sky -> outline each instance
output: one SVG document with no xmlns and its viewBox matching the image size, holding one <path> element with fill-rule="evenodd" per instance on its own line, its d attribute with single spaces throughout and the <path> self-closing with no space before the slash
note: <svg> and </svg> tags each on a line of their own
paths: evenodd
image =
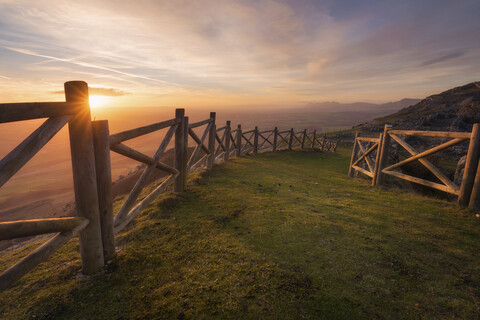
<svg viewBox="0 0 480 320">
<path fill-rule="evenodd" d="M 108 106 L 176 106 L 191 107 L 292 106 L 325 101 L 353 102 L 357 101 L 378 102 L 395 101 L 404 98 L 420 98 L 480 79 L 480 0 L 404 0 L 400 1 L 352 0 L 323 1 L 295 0 L 275 1 L 253 0 L 238 1 L 182 0 L 91 1 L 33 0 L 0 0 L 0 102 L 63 101 L 63 82 L 71 80 L 83 80 L 89 83 L 91 95 L 96 95 L 96 102 Z"/>
</svg>

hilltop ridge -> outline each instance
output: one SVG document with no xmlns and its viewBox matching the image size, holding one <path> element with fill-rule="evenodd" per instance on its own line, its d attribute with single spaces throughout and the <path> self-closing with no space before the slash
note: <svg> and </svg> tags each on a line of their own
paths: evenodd
<svg viewBox="0 0 480 320">
<path fill-rule="evenodd" d="M 397 112 L 383 117 L 377 118 L 370 122 L 357 126 L 366 129 L 377 129 L 387 123 L 392 124 L 395 128 L 421 130 L 458 131 L 471 131 L 473 124 L 480 122 L 480 82 L 479 81 L 453 88 L 438 94 L 432 95 L 411 106 L 404 108 Z"/>
</svg>

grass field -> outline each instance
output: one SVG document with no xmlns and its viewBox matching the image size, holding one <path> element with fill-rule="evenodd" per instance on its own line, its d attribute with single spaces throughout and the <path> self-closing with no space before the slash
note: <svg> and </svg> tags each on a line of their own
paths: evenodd
<svg viewBox="0 0 480 320">
<path fill-rule="evenodd" d="M 349 180 L 346 175 L 350 151 L 341 148 L 338 154 L 301 151 L 270 153 L 230 161 L 192 178 L 187 193 L 180 198 L 168 193 L 149 207 L 130 229 L 117 238 L 119 249 L 117 262 L 113 272 L 86 278 L 79 276 L 80 266 L 77 242 L 72 241 L 22 280 L 12 289 L 0 294 L 0 319 L 159 319 L 163 318 L 274 319 L 453 319 L 478 319 L 480 314 L 480 224 L 474 213 L 443 200 L 428 198 L 394 189 L 373 188 L 364 180 Z M 23 252 L 13 252 L 0 257 L 1 266 L 6 266 Z"/>
</svg>

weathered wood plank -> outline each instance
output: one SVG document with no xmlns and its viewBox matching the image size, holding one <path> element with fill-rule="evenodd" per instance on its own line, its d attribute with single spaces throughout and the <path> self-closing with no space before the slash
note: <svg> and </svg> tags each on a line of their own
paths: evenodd
<svg viewBox="0 0 480 320">
<path fill-rule="evenodd" d="M 109 136 L 109 126 L 107 120 L 92 121 L 93 138 L 95 155 L 95 163 L 97 182 L 97 187 L 99 206 L 100 223 L 101 229 L 104 260 L 106 264 L 112 262 L 116 255 L 115 250 L 115 238 L 113 232 L 113 202 L 112 187 L 111 166 Z"/>
<path fill-rule="evenodd" d="M 365 153 L 363 148 L 361 150 L 363 154 L 351 165 L 356 165 L 367 156 L 372 152 L 378 147 L 378 144 L 376 142 L 374 145 L 369 148 Z M 361 144 L 357 141 L 357 142 L 361 148 Z"/>
<path fill-rule="evenodd" d="M 114 134 L 110 135 L 110 145 L 114 145 L 140 136 L 144 135 L 166 128 L 170 127 L 179 123 L 180 119 L 174 119 L 165 121 L 149 125 L 132 129 Z"/>
<path fill-rule="evenodd" d="M 202 141 L 192 129 L 189 129 L 189 134 L 192 138 L 201 148 L 206 154 L 209 154 L 210 152 L 209 150 Z M 203 134 L 204 134 L 204 136 L 206 131 L 208 133 L 211 128 L 211 125 L 210 125 L 208 126 L 207 126 Z M 208 128 L 208 132 L 207 130 Z"/>
<path fill-rule="evenodd" d="M 187 169 L 188 169 L 193 165 L 195 160 L 198 155 L 199 152 L 205 148 L 208 156 L 209 152 L 208 149 L 204 146 L 204 142 L 207 136 L 210 131 L 212 125 L 211 121 L 207 126 L 202 136 L 198 141 L 194 139 L 197 143 L 197 145 L 191 155 L 187 165 Z"/>
<path fill-rule="evenodd" d="M 189 124 L 189 129 L 191 129 L 202 126 L 208 124 L 212 122 L 212 119 L 210 118 L 208 119 L 204 119 L 206 120 L 199 121 L 195 123 Z"/>
<path fill-rule="evenodd" d="M 452 189 L 457 190 L 460 188 L 457 186 L 444 174 L 429 161 L 428 160 L 423 158 L 419 158 L 418 161 L 434 174 L 435 176 L 447 186 Z M 418 156 L 418 152 L 405 141 L 399 137 L 393 134 L 390 134 L 390 136 L 411 154 L 414 156 Z"/>
<path fill-rule="evenodd" d="M 239 157 L 241 156 L 242 148 L 242 135 L 243 137 L 242 128 L 240 124 L 237 127 L 236 144 L 236 156 Z"/>
<path fill-rule="evenodd" d="M 31 103 L 12 103 L 0 104 L 0 123 L 4 123 L 27 120 L 43 118 L 70 116 L 75 114 L 83 110 L 83 105 L 72 102 L 35 102 Z"/>
<path fill-rule="evenodd" d="M 384 169 L 384 170 L 381 171 L 385 174 L 391 175 L 401 179 L 416 183 L 442 191 L 453 194 L 458 195 L 458 190 L 455 190 L 447 186 L 430 181 L 423 179 L 398 172 L 392 171 L 388 171 Z"/>
<path fill-rule="evenodd" d="M 460 143 L 464 141 L 464 139 L 454 139 L 447 142 L 425 151 L 417 154 L 411 157 L 397 163 L 386 168 L 384 169 L 390 171 L 405 164 L 412 162 L 421 158 L 423 158 L 440 151 Z M 395 140 L 400 139 L 402 139 L 395 135 L 391 134 L 391 137 L 395 139 Z"/>
<path fill-rule="evenodd" d="M 117 153 L 148 165 L 154 165 L 156 160 L 144 154 L 125 145 L 120 143 L 111 147 L 111 150 Z M 172 174 L 177 174 L 180 172 L 175 168 L 167 165 L 161 162 L 157 162 L 155 166 L 157 169 L 162 170 L 168 172 Z"/>
<path fill-rule="evenodd" d="M 273 152 L 276 152 L 278 147 L 278 129 L 276 126 L 274 129 L 274 133 L 273 148 L 272 147 Z"/>
<path fill-rule="evenodd" d="M 256 125 L 254 132 L 254 148 L 253 153 L 256 154 L 258 153 L 258 143 L 259 131 L 257 126 Z"/>
<path fill-rule="evenodd" d="M 391 130 L 390 133 L 396 135 L 408 135 L 413 136 L 434 137 L 446 138 L 463 139 L 470 139 L 471 135 L 471 133 L 467 132 L 453 132 L 431 131 L 423 131 L 401 130 Z"/>
<path fill-rule="evenodd" d="M 187 156 L 184 151 L 185 136 L 188 138 L 188 131 L 185 131 L 186 126 L 185 111 L 182 107 L 175 110 L 175 117 L 178 123 L 176 127 L 174 143 L 174 163 L 175 169 L 179 172 L 176 176 L 174 182 L 174 191 L 178 193 L 185 192 L 184 188 L 183 179 L 186 174 L 186 170 L 184 170 L 184 164 L 186 164 L 186 160 Z M 128 214 L 125 210 L 123 214 Z M 114 221 L 117 223 L 117 220 Z"/>
<path fill-rule="evenodd" d="M 227 121 L 226 125 L 225 134 L 224 132 L 225 138 L 225 146 L 224 161 L 228 161 L 229 159 L 231 148 L 230 149 L 231 135 L 230 131 L 231 129 L 231 121 Z"/>
<path fill-rule="evenodd" d="M 208 148 L 209 152 L 209 156 L 207 162 L 207 168 L 210 168 L 209 169 L 213 167 L 215 162 L 215 147 L 216 127 L 216 122 L 215 124 L 216 118 L 216 113 L 211 111 L 210 115 L 210 119 L 212 119 L 212 125 L 209 132 Z"/>
<path fill-rule="evenodd" d="M 380 152 L 380 160 L 378 164 L 379 168 L 378 175 L 376 178 L 376 185 L 378 186 L 382 184 L 383 182 L 383 170 L 386 166 L 388 163 L 388 152 L 390 140 L 390 135 L 388 134 L 391 130 L 391 125 L 385 124 L 384 129 L 382 141 L 381 140 L 380 146 L 381 148 L 376 152 Z"/>
<path fill-rule="evenodd" d="M 17 263 L 9 268 L 0 275 L 0 292 L 10 287 L 14 283 L 29 272 L 39 264 L 44 261 L 53 253 L 75 236 L 89 224 L 89 220 L 85 219 L 78 225 L 70 230 L 61 232 L 55 236 Z"/>
<path fill-rule="evenodd" d="M 378 140 L 380 142 L 378 142 L 376 158 L 374 171 L 374 175 L 372 181 L 372 186 L 375 186 L 377 182 L 376 182 L 378 178 L 380 165 L 380 161 L 381 151 L 382 147 L 381 144 L 383 140 L 383 133 L 380 133 Z"/>
<path fill-rule="evenodd" d="M 201 158 L 188 169 L 188 173 L 190 173 L 194 171 L 199 167 L 203 165 L 206 165 L 206 160 L 207 162 L 208 155 L 205 155 Z"/>
<path fill-rule="evenodd" d="M 117 234 L 122 230 L 136 217 L 140 214 L 142 210 L 146 208 L 159 194 L 166 190 L 169 184 L 174 180 L 175 176 L 171 175 L 158 186 L 147 196 L 140 202 L 127 214 L 125 218 L 121 220 L 118 224 L 116 224 L 114 229 L 114 233 Z"/>
<path fill-rule="evenodd" d="M 134 204 L 140 193 L 147 182 L 147 180 L 153 170 L 161 157 L 177 129 L 176 127 L 182 125 L 182 121 L 179 125 L 172 126 L 167 133 L 159 147 L 155 153 L 154 158 L 154 163 L 146 167 L 130 193 L 117 214 L 114 219 L 115 227 L 120 225 L 129 212 L 130 209 Z M 177 177 L 181 175 L 181 171 L 177 174 Z M 184 129 L 188 126 L 184 125 Z M 181 168 L 181 166 L 178 167 Z"/>
<path fill-rule="evenodd" d="M 462 182 L 460 187 L 460 191 L 457 203 L 461 206 L 467 206 L 469 203 L 472 190 L 474 182 L 478 164 L 480 156 L 480 124 L 477 123 L 473 125 L 468 151 L 467 154 Z"/>
<path fill-rule="evenodd" d="M 362 137 L 358 137 L 357 140 L 362 141 L 369 142 L 378 143 L 379 141 L 379 139 L 377 138 Z"/>
<path fill-rule="evenodd" d="M 81 217 L 67 217 L 63 218 L 36 219 L 28 220 L 10 221 L 4 222 L 0 222 L 0 240 L 14 239 L 21 237 L 34 236 L 43 234 L 63 232 L 73 229 L 84 222 L 88 219 Z"/>
<path fill-rule="evenodd" d="M 83 104 L 83 110 L 75 114 L 69 121 L 69 133 L 76 208 L 77 216 L 86 217 L 89 221 L 88 226 L 80 232 L 80 249 L 82 260 L 82 272 L 85 274 L 92 274 L 101 270 L 104 265 L 104 261 L 98 198 L 95 165 L 95 160 L 91 120 L 89 102 L 88 83 L 81 81 L 71 81 L 64 84 L 66 101 Z"/>
<path fill-rule="evenodd" d="M 73 116 L 64 116 L 62 117 L 57 117 L 48 119 L 37 129 L 0 161 L 0 186 L 4 185 L 13 175 L 17 172 L 34 156 L 48 143 L 51 139 Z"/>
<path fill-rule="evenodd" d="M 355 137 L 352 153 L 351 158 L 348 175 L 349 177 L 353 177 L 354 172 L 354 168 L 353 167 L 357 162 L 358 146 L 358 142 L 357 137 L 358 139 L 358 132 L 357 130 Z M 316 140 L 314 135 L 314 141 Z M 312 149 L 313 147 L 313 142 L 312 144 Z"/>
<path fill-rule="evenodd" d="M 362 153 L 363 159 L 365 159 L 365 160 L 370 171 L 371 172 L 373 173 L 374 169 L 373 171 L 374 164 L 373 164 L 371 159 L 370 159 L 369 155 L 373 150 L 372 146 L 369 150 L 370 150 L 370 153 L 366 155 L 365 154 L 367 151 L 366 147 L 364 147 L 361 141 L 358 141 L 359 146 Z M 328 151 L 330 151 L 331 147 L 331 142 L 328 147 Z M 376 145 L 375 143 L 374 147 Z"/>
<path fill-rule="evenodd" d="M 373 178 L 373 173 L 360 167 L 356 166 L 353 166 L 351 167 L 358 171 L 372 178 Z"/>
</svg>

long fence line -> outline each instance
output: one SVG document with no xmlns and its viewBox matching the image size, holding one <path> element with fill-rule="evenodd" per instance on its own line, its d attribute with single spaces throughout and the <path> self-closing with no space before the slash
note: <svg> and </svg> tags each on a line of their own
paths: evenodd
<svg viewBox="0 0 480 320">
<path fill-rule="evenodd" d="M 458 196 L 458 205 L 475 209 L 480 209 L 480 124 L 474 124 L 472 132 L 415 131 L 411 130 L 394 130 L 391 125 L 385 125 L 384 132 L 380 134 L 378 138 L 362 137 L 357 133 L 355 137 L 348 176 L 353 177 L 355 172 L 359 172 L 371 178 L 374 186 L 382 185 L 386 174 L 391 176 Z M 460 186 L 456 184 L 431 162 L 426 157 L 466 141 L 470 142 L 469 144 L 462 181 Z M 435 137 L 433 138 L 452 139 L 426 150 L 419 152 L 400 136 Z M 418 161 L 436 177 L 440 183 L 413 176 L 399 171 L 400 167 L 415 161 Z M 392 141 L 396 143 L 409 153 L 410 157 L 396 163 L 389 163 L 389 155 Z"/>
<path fill-rule="evenodd" d="M 87 83 L 82 81 L 65 82 L 66 102 L 26 103 L 0 104 L 0 123 L 4 123 L 42 118 L 48 118 L 43 124 L 0 161 L 0 188 L 47 144 L 50 139 L 67 124 L 69 131 L 76 210 L 76 217 L 13 221 L 0 223 L 0 240 L 54 233 L 52 238 L 5 271 L 0 276 L 0 291 L 5 290 L 75 236 L 79 236 L 82 271 L 86 275 L 98 272 L 115 257 L 115 235 L 121 231 L 149 204 L 172 183 L 175 192 L 186 192 L 187 175 L 198 168 L 212 168 L 215 163 L 228 160 L 234 156 L 239 157 L 249 153 L 255 154 L 264 150 L 276 151 L 282 149 L 307 148 L 335 152 L 338 142 L 305 130 L 296 132 L 292 129 L 283 131 L 277 129 L 261 131 L 256 127 L 252 130 L 243 131 L 241 125 L 232 130 L 230 120 L 223 126 L 217 128 L 215 112 L 210 113 L 210 118 L 190 124 L 184 109 L 176 109 L 174 118 L 149 125 L 113 134 L 109 132 L 108 120 L 91 121 Z M 118 211 L 114 216 L 113 205 L 110 151 L 114 152 L 143 163 L 146 167 Z M 128 147 L 124 142 L 163 129 L 167 131 L 153 157 Z M 154 169 L 169 173 L 143 200 L 137 201 Z M 174 140 L 174 166 L 161 162 L 162 156 L 172 139 Z M 188 158 L 189 140 L 196 146 Z M 193 129 L 204 127 L 202 134 L 198 136 Z"/>
</svg>

